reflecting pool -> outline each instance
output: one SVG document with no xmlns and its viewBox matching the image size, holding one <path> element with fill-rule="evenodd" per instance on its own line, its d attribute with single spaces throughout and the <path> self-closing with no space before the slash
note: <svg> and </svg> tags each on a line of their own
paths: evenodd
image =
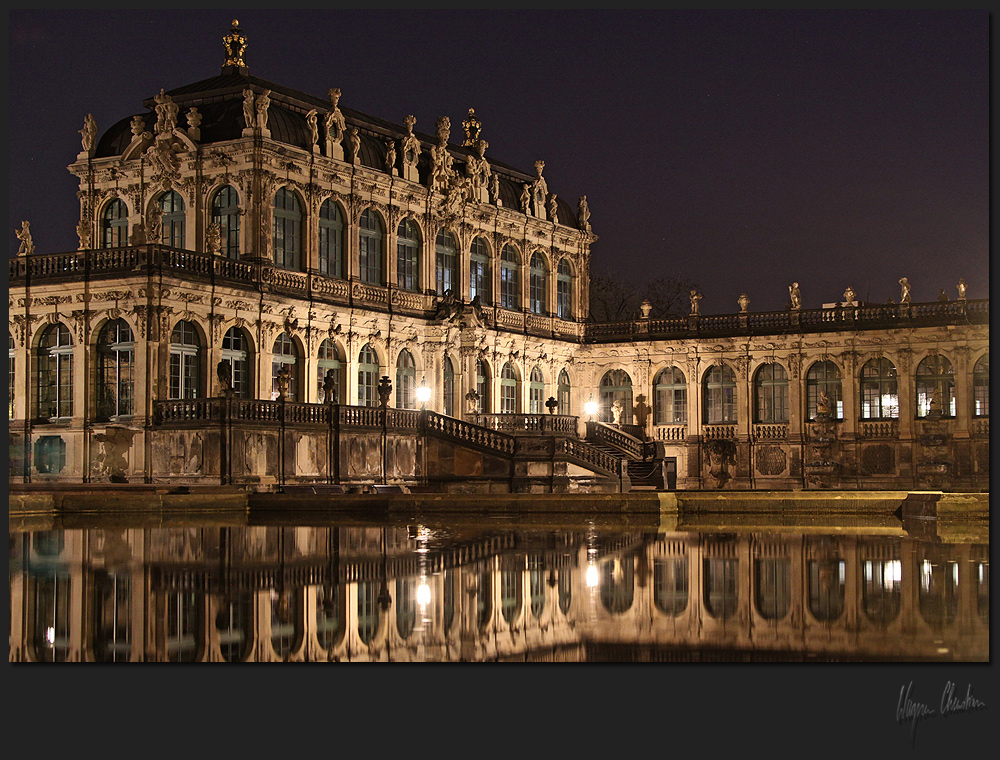
<svg viewBox="0 0 1000 760">
<path fill-rule="evenodd" d="M 934 526 L 906 527 L 899 521 L 858 519 L 846 526 L 822 528 L 756 515 L 733 529 L 663 527 L 654 519 L 634 521 L 612 517 L 498 518 L 327 516 L 283 512 L 272 517 L 185 515 L 131 517 L 128 521 L 77 517 L 71 526 L 29 520 L 10 525 L 11 661 L 166 662 L 467 662 L 500 661 L 560 662 L 989 661 L 989 568 L 988 523 L 941 534 Z"/>
</svg>

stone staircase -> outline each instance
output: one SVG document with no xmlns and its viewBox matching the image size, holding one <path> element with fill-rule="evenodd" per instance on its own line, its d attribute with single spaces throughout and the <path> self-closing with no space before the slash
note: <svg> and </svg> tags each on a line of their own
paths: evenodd
<svg viewBox="0 0 1000 760">
<path fill-rule="evenodd" d="M 589 423 L 586 441 L 591 446 L 604 452 L 610 456 L 628 459 L 628 472 L 632 490 L 666 490 L 662 470 L 662 459 L 658 459 L 649 451 L 648 442 L 641 440 L 629 431 L 604 424 Z"/>
</svg>

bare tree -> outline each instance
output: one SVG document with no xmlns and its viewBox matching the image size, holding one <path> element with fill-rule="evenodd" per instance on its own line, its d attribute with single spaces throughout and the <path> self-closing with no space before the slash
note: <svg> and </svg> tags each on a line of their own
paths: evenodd
<svg viewBox="0 0 1000 760">
<path fill-rule="evenodd" d="M 663 275 L 650 279 L 639 285 L 617 274 L 605 273 L 593 273 L 590 282 L 590 320 L 594 322 L 615 322 L 635 319 L 640 316 L 640 304 L 647 299 L 652 307 L 650 314 L 651 318 L 679 317 L 687 314 L 688 296 L 692 289 L 697 289 L 697 284 L 687 279 L 670 275 Z"/>
</svg>

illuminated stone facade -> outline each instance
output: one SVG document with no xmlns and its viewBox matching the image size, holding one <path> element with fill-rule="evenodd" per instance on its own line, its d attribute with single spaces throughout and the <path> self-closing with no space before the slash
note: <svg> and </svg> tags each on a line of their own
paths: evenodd
<svg viewBox="0 0 1000 760">
<path fill-rule="evenodd" d="M 427 485 L 481 491 L 619 490 L 637 486 L 686 489 L 917 488 L 972 490 L 988 488 L 988 300 L 876 307 L 847 301 L 830 309 L 692 316 L 601 325 L 588 322 L 591 224 L 584 196 L 575 209 L 548 188 L 542 160 L 526 173 L 487 156 L 482 126 L 470 111 L 462 143 L 452 142 L 450 120 L 437 119 L 434 134 L 415 132 L 412 116 L 398 125 L 348 109 L 349 94 L 332 87 L 323 99 L 250 76 L 235 25 L 220 76 L 156 95 L 100 137 L 91 117 L 83 124 L 81 153 L 69 169 L 80 181 L 79 251 L 57 254 L 35 252 L 25 225 L 20 255 L 10 261 L 10 479 L 19 482 L 221 483 L 263 488 L 296 483 Z M 394 387 L 380 408 L 379 381 L 385 376 Z M 599 403 L 598 420 L 582 411 L 590 398 Z M 423 414 L 416 389 L 431 389 Z M 622 402 L 617 424 L 611 405 Z"/>
</svg>

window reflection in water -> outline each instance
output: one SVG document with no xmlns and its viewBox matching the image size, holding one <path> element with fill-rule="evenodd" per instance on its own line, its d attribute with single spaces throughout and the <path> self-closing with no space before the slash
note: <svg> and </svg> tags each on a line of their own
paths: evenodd
<svg viewBox="0 0 1000 760">
<path fill-rule="evenodd" d="M 989 562 L 976 562 L 974 565 L 974 570 L 977 581 L 977 611 L 981 619 L 984 623 L 989 624 Z"/>
<path fill-rule="evenodd" d="M 342 600 L 341 589 L 339 585 L 320 585 L 316 587 L 316 613 L 317 639 L 320 646 L 325 650 L 332 649 L 339 641 L 343 625 L 342 621 L 343 615 L 341 608 Z"/>
<path fill-rule="evenodd" d="M 739 563 L 738 559 L 707 558 L 704 562 L 704 588 L 703 592 L 705 609 L 712 617 L 722 621 L 726 620 L 733 616 L 737 610 L 738 600 L 737 571 Z"/>
<path fill-rule="evenodd" d="M 786 558 L 768 558 L 755 560 L 755 574 L 756 604 L 758 612 L 763 618 L 770 620 L 782 620 L 789 612 L 791 601 L 791 562 Z"/>
<path fill-rule="evenodd" d="M 70 643 L 70 575 L 66 572 L 55 572 L 34 578 L 34 608 L 32 640 L 35 660 L 49 662 L 65 662 L 68 658 Z"/>
<path fill-rule="evenodd" d="M 572 600 L 573 574 L 571 567 L 562 567 L 558 572 L 558 599 L 560 611 L 565 615 L 569 613 Z"/>
<path fill-rule="evenodd" d="M 98 572 L 94 577 L 93 616 L 93 646 L 95 659 L 101 662 L 122 662 L 130 660 L 131 649 L 131 580 L 128 574 Z"/>
<path fill-rule="evenodd" d="M 374 581 L 363 581 L 358 583 L 357 589 L 358 599 L 358 633 L 361 640 L 364 644 L 372 644 L 379 630 L 380 620 L 378 603 L 379 583 Z"/>
<path fill-rule="evenodd" d="M 252 601 L 248 594 L 237 594 L 233 598 L 223 597 L 219 602 L 219 610 L 216 617 L 216 627 L 218 632 L 220 652 L 225 662 L 238 662 L 247 658 L 252 642 Z"/>
<path fill-rule="evenodd" d="M 600 596 L 602 604 L 607 611 L 614 614 L 624 613 L 631 608 L 634 597 L 634 557 L 629 556 L 622 558 L 615 557 L 604 562 L 601 567 L 600 586 Z"/>
<path fill-rule="evenodd" d="M 300 594 L 297 589 L 271 590 L 271 639 L 272 647 L 276 655 L 283 659 L 289 656 L 296 647 L 299 639 L 298 623 L 300 618 L 299 603 Z"/>
<path fill-rule="evenodd" d="M 446 570 L 443 575 L 443 626 L 446 633 L 450 631 L 454 620 L 455 606 L 455 572 L 451 570 Z"/>
<path fill-rule="evenodd" d="M 395 606 L 397 631 L 402 639 L 408 638 L 414 630 L 416 619 L 416 603 L 417 579 L 411 577 L 397 579 L 395 586 Z"/>
<path fill-rule="evenodd" d="M 813 560 L 808 563 L 809 609 L 813 617 L 819 622 L 831 622 L 840 618 L 844 610 L 846 583 L 846 566 L 843 560 L 835 558 Z"/>
<path fill-rule="evenodd" d="M 958 609 L 959 564 L 953 560 L 933 559 L 924 558 L 920 563 L 919 569 L 920 579 L 918 596 L 920 615 L 929 625 L 937 627 L 950 623 L 956 618 Z"/>
<path fill-rule="evenodd" d="M 508 624 L 512 624 L 520 614 L 522 599 L 522 562 L 508 559 L 504 564 L 500 574 L 500 592 L 501 612 L 504 619 Z"/>
<path fill-rule="evenodd" d="M 480 571 L 476 585 L 476 600 L 477 624 L 479 628 L 485 627 L 489 621 L 492 615 L 492 586 L 491 575 L 486 568 Z"/>
<path fill-rule="evenodd" d="M 653 573 L 654 577 L 654 602 L 657 608 L 666 615 L 678 616 L 686 609 L 688 600 L 688 567 L 687 558 L 654 559 Z"/>
<path fill-rule="evenodd" d="M 198 627 L 198 597 L 194 592 L 184 591 L 169 591 L 166 595 L 166 639 L 167 659 L 171 662 L 194 662 L 198 655 L 198 643 L 196 635 Z"/>
<path fill-rule="evenodd" d="M 528 558 L 530 609 L 533 617 L 537 619 L 541 617 L 545 605 L 546 583 L 544 564 L 544 558 L 538 555 L 533 555 Z"/>
<path fill-rule="evenodd" d="M 864 613 L 873 622 L 884 625 L 895 620 L 899 613 L 901 600 L 901 563 L 899 559 L 865 560 L 862 565 L 862 598 Z"/>
</svg>

